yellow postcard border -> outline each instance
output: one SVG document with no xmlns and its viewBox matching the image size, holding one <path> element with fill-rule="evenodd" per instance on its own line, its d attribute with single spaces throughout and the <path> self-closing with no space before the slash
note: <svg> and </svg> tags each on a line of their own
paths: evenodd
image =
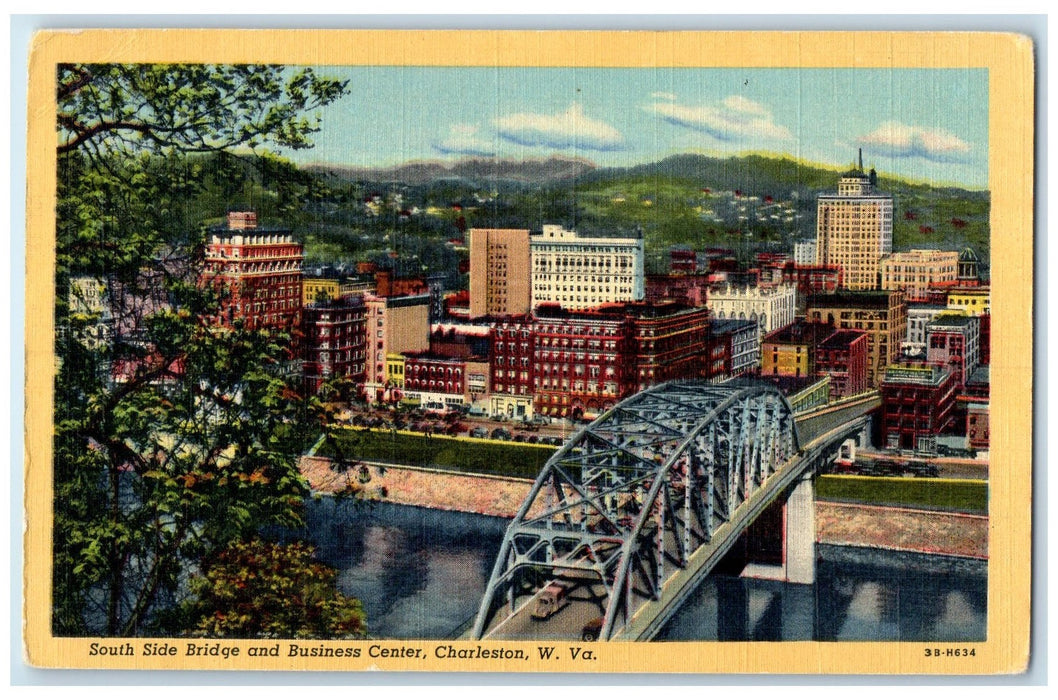
<svg viewBox="0 0 1058 700">
<path fill-rule="evenodd" d="M 978 32 L 744 31 L 695 31 L 261 30 L 96 30 L 43 31 L 34 36 L 28 98 L 26 327 L 24 649 L 28 662 L 39 667 L 110 669 L 468 671 L 555 672 L 958 674 L 1017 673 L 1028 666 L 1031 579 L 1034 115 L 1034 62 L 1032 40 L 1019 34 Z M 357 658 L 248 658 L 247 651 L 255 642 L 224 642 L 224 646 L 241 651 L 239 658 L 168 656 L 102 657 L 89 655 L 91 640 L 52 637 L 50 630 L 51 483 L 53 296 L 56 182 L 54 81 L 58 62 L 267 62 L 317 65 L 807 67 L 979 67 L 989 69 L 989 186 L 992 196 L 992 327 L 990 509 L 987 642 L 935 645 L 905 642 L 720 642 L 608 643 L 593 645 L 595 659 L 518 662 L 483 658 L 437 659 L 439 642 L 324 642 L 325 647 L 361 650 Z M 459 648 L 524 649 L 535 656 L 538 643 L 451 643 Z M 974 647 L 975 656 L 925 657 L 927 646 Z M 370 645 L 388 649 L 422 649 L 423 659 L 376 655 Z M 187 642 L 136 639 L 134 645 Z"/>
</svg>

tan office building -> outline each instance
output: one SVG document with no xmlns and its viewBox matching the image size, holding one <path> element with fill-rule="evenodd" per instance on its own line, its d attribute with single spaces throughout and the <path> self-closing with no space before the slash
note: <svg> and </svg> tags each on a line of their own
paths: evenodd
<svg viewBox="0 0 1058 700">
<path fill-rule="evenodd" d="M 470 297 L 470 314 L 472 318 L 495 315 L 518 315 L 527 313 L 530 308 L 530 250 L 528 229 L 469 229 L 470 267 L 469 293 Z"/>
<path fill-rule="evenodd" d="M 852 290 L 871 290 L 879 288 L 880 260 L 892 252 L 893 214 L 893 199 L 891 195 L 875 191 L 877 180 L 875 170 L 866 175 L 860 167 L 841 175 L 836 193 L 818 195 L 817 204 L 816 265 L 836 265 L 842 268 L 845 287 Z"/>
<path fill-rule="evenodd" d="M 394 387 L 395 372 L 391 363 L 398 360 L 397 356 L 410 352 L 428 351 L 430 326 L 428 318 L 430 298 L 428 294 L 399 297 L 382 297 L 368 294 L 363 298 L 366 309 L 366 348 L 365 397 L 370 402 L 381 402 L 393 399 L 388 390 Z"/>
<path fill-rule="evenodd" d="M 908 299 L 923 299 L 926 292 L 938 283 L 954 282 L 957 277 L 959 258 L 958 252 L 927 249 L 916 249 L 906 252 L 895 253 L 884 258 L 880 263 L 881 275 L 881 289 L 904 291 Z"/>
<path fill-rule="evenodd" d="M 838 329 L 859 329 L 868 333 L 868 385 L 878 387 L 884 377 L 886 367 L 895 362 L 907 333 L 907 308 L 902 291 L 869 291 L 859 292 L 844 291 L 831 294 L 810 294 L 806 303 L 806 321 L 829 324 Z"/>
</svg>

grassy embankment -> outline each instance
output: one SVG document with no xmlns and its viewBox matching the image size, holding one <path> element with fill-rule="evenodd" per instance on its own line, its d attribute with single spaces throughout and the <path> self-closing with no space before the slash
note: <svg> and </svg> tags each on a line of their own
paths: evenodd
<svg viewBox="0 0 1058 700">
<path fill-rule="evenodd" d="M 555 451 L 554 447 L 486 440 L 431 437 L 411 433 L 350 429 L 341 433 L 339 439 L 342 452 L 352 458 L 460 472 L 534 479 Z M 970 480 L 874 477 L 825 475 L 816 481 L 816 496 L 822 500 L 842 501 L 977 513 L 987 513 L 988 495 L 987 482 Z M 320 457 L 333 457 L 333 450 L 325 445 L 317 452 Z"/>
<path fill-rule="evenodd" d="M 340 433 L 338 438 L 342 452 L 350 458 L 432 468 L 451 471 L 535 479 L 548 459 L 555 451 L 556 447 L 476 439 L 439 437 L 426 437 L 421 434 L 398 431 L 395 435 L 387 431 L 350 429 Z M 316 453 L 322 457 L 333 457 L 333 448 L 324 444 Z"/>
<path fill-rule="evenodd" d="M 974 513 L 988 513 L 988 485 L 986 481 L 958 479 L 937 479 L 825 475 L 816 480 L 816 495 L 819 500 L 839 501 Z"/>
</svg>

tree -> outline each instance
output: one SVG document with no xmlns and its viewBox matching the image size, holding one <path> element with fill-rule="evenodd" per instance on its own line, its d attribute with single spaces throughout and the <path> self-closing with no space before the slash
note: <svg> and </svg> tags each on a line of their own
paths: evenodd
<svg viewBox="0 0 1058 700">
<path fill-rule="evenodd" d="M 294 461 L 318 431 L 317 403 L 301 396 L 290 370 L 290 338 L 286 333 L 211 326 L 206 320 L 220 300 L 197 284 L 201 263 L 204 212 L 196 208 L 217 168 L 255 168 L 279 191 L 287 187 L 286 206 L 295 207 L 299 183 L 288 164 L 263 149 L 268 146 L 307 148 L 319 121 L 308 113 L 341 97 L 347 85 L 343 82 L 277 66 L 149 65 L 66 65 L 58 70 L 58 174 L 56 307 L 58 372 L 55 386 L 53 628 L 57 634 L 133 635 L 148 632 L 161 611 L 178 606 L 190 593 L 189 579 L 196 566 L 271 524 L 298 525 L 306 489 Z M 107 309 L 70 308 L 71 290 L 84 277 L 106 281 Z M 102 321 L 111 326 L 105 343 L 88 342 L 86 328 Z"/>
<path fill-rule="evenodd" d="M 337 571 L 313 560 L 313 547 L 301 543 L 277 544 L 256 539 L 248 542 L 238 542 L 218 553 L 203 574 L 192 579 L 191 586 L 196 595 L 179 609 L 173 620 L 178 631 L 187 631 L 196 636 L 231 638 L 361 638 L 367 633 L 361 602 L 335 592 Z"/>
</svg>

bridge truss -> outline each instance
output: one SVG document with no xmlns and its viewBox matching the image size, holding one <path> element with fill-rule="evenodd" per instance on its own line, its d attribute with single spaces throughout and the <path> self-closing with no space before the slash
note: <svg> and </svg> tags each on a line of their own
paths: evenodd
<svg viewBox="0 0 1058 700">
<path fill-rule="evenodd" d="M 769 384 L 737 380 L 718 385 L 701 382 L 672 382 L 657 386 L 624 400 L 574 436 L 549 460 L 507 531 L 476 620 L 473 635 L 478 639 L 532 600 L 543 586 L 557 583 L 597 605 L 602 618 L 598 636 L 605 641 L 626 625 L 642 604 L 659 598 L 667 575 L 687 565 L 689 559 L 775 471 L 797 456 L 800 446 L 791 406 L 780 392 Z"/>
</svg>

